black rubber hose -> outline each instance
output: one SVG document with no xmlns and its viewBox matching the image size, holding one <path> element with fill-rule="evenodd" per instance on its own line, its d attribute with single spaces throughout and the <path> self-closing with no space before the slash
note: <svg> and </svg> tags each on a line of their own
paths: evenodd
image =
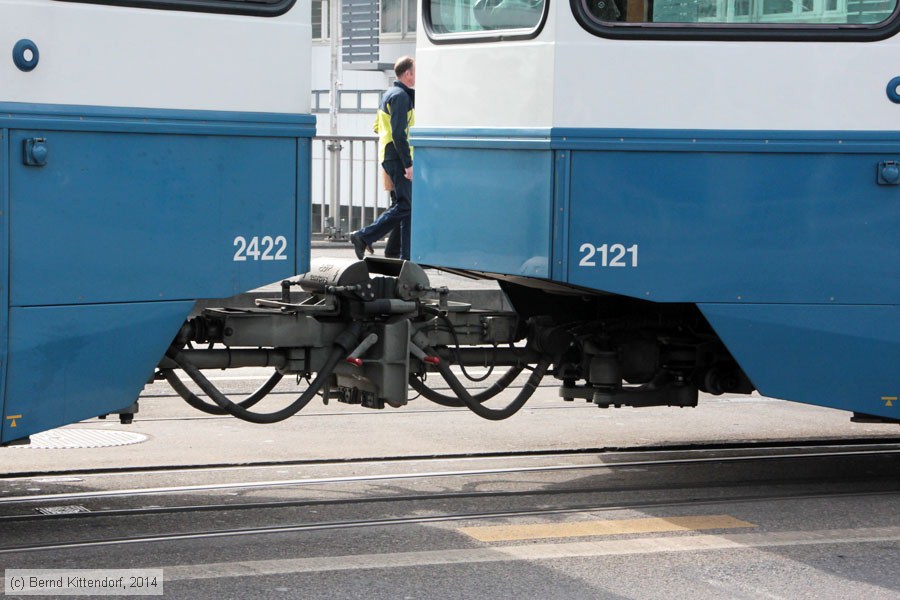
<svg viewBox="0 0 900 600">
<path fill-rule="evenodd" d="M 307 405 L 315 396 L 344 354 L 343 348 L 335 348 L 323 367 L 309 386 L 300 397 L 291 404 L 283 409 L 272 413 L 257 413 L 249 411 L 230 400 L 223 394 L 186 358 L 180 357 L 174 359 L 180 368 L 220 407 L 230 414 L 238 418 L 252 423 L 265 424 L 280 422 L 294 415 Z"/>
<path fill-rule="evenodd" d="M 455 397 L 445 395 L 430 388 L 421 380 L 416 375 L 410 375 L 409 382 L 411 387 L 418 393 L 427 399 L 442 406 L 449 407 L 463 407 L 467 405 L 461 400 Z M 524 366 L 515 366 L 510 369 L 489 387 L 478 393 L 471 395 L 474 400 L 479 403 L 483 403 L 492 398 L 507 388 L 523 370 Z"/>
<path fill-rule="evenodd" d="M 233 416 L 252 423 L 265 424 L 280 422 L 294 415 L 306 406 L 316 395 L 328 379 L 339 361 L 352 351 L 358 342 L 362 331 L 362 325 L 355 323 L 335 339 L 335 348 L 306 390 L 290 405 L 278 411 L 271 413 L 257 413 L 249 411 L 230 400 L 215 387 L 188 358 L 178 355 L 172 357 L 178 366 L 220 407 Z"/>
<path fill-rule="evenodd" d="M 492 409 L 485 407 L 475 400 L 451 371 L 447 363 L 442 361 L 437 364 L 438 370 L 454 392 L 465 405 L 477 415 L 488 420 L 504 420 L 519 411 L 536 390 L 551 362 L 550 358 L 543 358 L 538 364 L 515 399 L 503 409 Z M 426 353 L 433 355 L 433 351 L 425 349 Z"/>
<path fill-rule="evenodd" d="M 215 404 L 209 404 L 188 389 L 171 369 L 161 369 L 160 371 L 174 391 L 186 401 L 192 407 L 205 413 L 213 415 L 225 415 L 229 413 Z M 264 398 L 282 379 L 283 375 L 276 371 L 264 384 L 244 400 L 236 405 L 246 409 L 252 407 Z"/>
</svg>

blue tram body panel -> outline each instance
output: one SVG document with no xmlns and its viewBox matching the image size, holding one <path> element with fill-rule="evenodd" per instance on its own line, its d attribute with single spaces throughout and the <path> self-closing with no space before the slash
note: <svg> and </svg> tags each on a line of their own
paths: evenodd
<svg viewBox="0 0 900 600">
<path fill-rule="evenodd" d="M 421 131 L 416 138 L 415 174 L 412 259 L 417 262 L 484 271 L 546 278 L 550 276 L 549 260 L 553 217 L 548 199 L 553 197 L 553 157 L 548 145 L 539 139 L 511 137 L 480 143 L 473 148 L 460 147 L 466 143 L 438 133 Z"/>
<path fill-rule="evenodd" d="M 41 130 L 12 132 L 11 143 L 14 148 L 31 138 L 45 136 L 49 161 L 43 169 L 16 164 L 11 171 L 11 212 L 13 229 L 10 242 L 12 306 L 187 298 L 206 295 L 229 296 L 283 276 L 289 256 L 285 245 L 278 260 L 244 260 L 248 263 L 233 270 L 236 237 L 294 239 L 296 146 L 291 138 L 232 138 L 225 144 L 214 136 L 167 136 L 144 134 L 57 132 Z"/>
<path fill-rule="evenodd" d="M 888 400 L 900 393 L 900 241 L 900 186 L 878 184 L 879 164 L 900 160 L 900 135 L 877 132 L 764 132 L 589 130 L 513 130 L 415 130 L 416 164 L 413 259 L 429 264 L 503 274 L 537 277 L 588 289 L 652 301 L 696 304 L 757 388 L 766 395 L 900 419 L 900 403 Z M 466 190 L 466 181 L 479 181 L 476 193 Z M 514 237 L 524 229 L 532 233 L 527 242 Z M 524 189 L 524 182 L 541 181 Z"/>
<path fill-rule="evenodd" d="M 8 273 L 8 260 L 0 260 L 0 420 L 0 441 L 5 439 L 3 432 L 11 424 L 12 420 L 7 420 L 4 403 L 6 386 L 8 357 L 8 315 L 9 311 L 8 300 L 9 282 Z M 8 131 L 0 127 L 0 249 L 8 249 L 9 220 L 8 215 L 8 181 L 9 159 Z"/>
<path fill-rule="evenodd" d="M 900 391 L 900 306 L 854 305 L 754 304 L 702 304 L 700 309 L 750 377 L 754 379 L 761 394 L 846 410 L 900 419 L 900 408 L 895 400 Z"/>
<path fill-rule="evenodd" d="M 128 399 L 136 399 L 191 309 L 194 302 L 148 302 L 65 306 L 12 308 L 9 329 L 10 358 L 7 369 L 6 398 L 4 409 L 3 440 L 8 441 L 39 431 L 127 408 Z"/>
<path fill-rule="evenodd" d="M 308 115 L 293 115 L 0 104 L 0 129 L 3 133 L 0 197 L 3 213 L 2 248 L 8 248 L 2 314 L 5 381 L 0 442 L 10 441 L 37 431 L 124 408 L 136 397 L 197 298 L 227 297 L 309 269 L 309 150 L 315 119 Z M 38 165 L 29 151 L 36 143 L 45 148 Z"/>
<path fill-rule="evenodd" d="M 896 210 L 900 187 L 877 184 L 878 163 L 900 158 L 900 139 L 872 139 L 860 134 L 818 134 L 804 138 L 800 132 L 776 132 L 711 136 L 701 131 L 660 138 L 659 134 L 618 132 L 600 139 L 565 133 L 576 144 L 572 154 L 566 281 L 576 285 L 664 302 L 713 302 L 839 304 L 892 304 L 900 297 L 900 245 L 895 234 L 900 228 L 900 211 Z M 599 249 L 606 244 L 606 265 Z"/>
</svg>

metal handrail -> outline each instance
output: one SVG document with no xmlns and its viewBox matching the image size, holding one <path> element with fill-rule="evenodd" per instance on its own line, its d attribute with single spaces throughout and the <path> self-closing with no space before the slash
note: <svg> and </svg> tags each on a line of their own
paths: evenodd
<svg viewBox="0 0 900 600">
<path fill-rule="evenodd" d="M 380 166 L 377 161 L 378 141 L 377 136 L 339 136 L 323 135 L 314 137 L 312 146 L 311 211 L 312 233 L 321 233 L 334 240 L 348 240 L 349 233 L 373 222 L 389 205 L 389 196 L 380 186 Z"/>
</svg>

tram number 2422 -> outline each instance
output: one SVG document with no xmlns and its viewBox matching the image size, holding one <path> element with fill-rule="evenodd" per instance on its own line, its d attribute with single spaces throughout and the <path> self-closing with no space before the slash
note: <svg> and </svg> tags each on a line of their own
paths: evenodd
<svg viewBox="0 0 900 600">
<path fill-rule="evenodd" d="M 262 237 L 256 236 L 246 238 L 243 236 L 238 236 L 234 238 L 233 245 L 236 249 L 233 259 L 235 261 L 245 261 L 249 260 L 256 261 L 274 261 L 287 260 L 287 240 L 285 236 L 279 236 L 275 237 L 266 235 Z"/>
<path fill-rule="evenodd" d="M 623 244 L 605 244 L 597 246 L 590 243 L 585 243 L 580 246 L 579 251 L 582 255 L 581 259 L 577 265 L 581 267 L 629 267 L 636 268 L 638 265 L 638 245 L 636 244 L 627 247 Z"/>
</svg>

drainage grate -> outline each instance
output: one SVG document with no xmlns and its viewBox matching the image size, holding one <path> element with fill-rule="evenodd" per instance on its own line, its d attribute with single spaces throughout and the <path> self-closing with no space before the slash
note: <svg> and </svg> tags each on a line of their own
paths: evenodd
<svg viewBox="0 0 900 600">
<path fill-rule="evenodd" d="M 89 512 L 91 511 L 82 505 L 66 505 L 64 506 L 59 506 L 38 508 L 34 509 L 41 514 L 51 515 L 70 514 Z"/>
<path fill-rule="evenodd" d="M 73 449 L 96 448 L 120 446 L 140 443 L 147 440 L 148 436 L 141 434 L 128 432 L 84 429 L 59 429 L 30 435 L 30 444 L 10 446 L 9 448 L 34 449 Z"/>
</svg>

